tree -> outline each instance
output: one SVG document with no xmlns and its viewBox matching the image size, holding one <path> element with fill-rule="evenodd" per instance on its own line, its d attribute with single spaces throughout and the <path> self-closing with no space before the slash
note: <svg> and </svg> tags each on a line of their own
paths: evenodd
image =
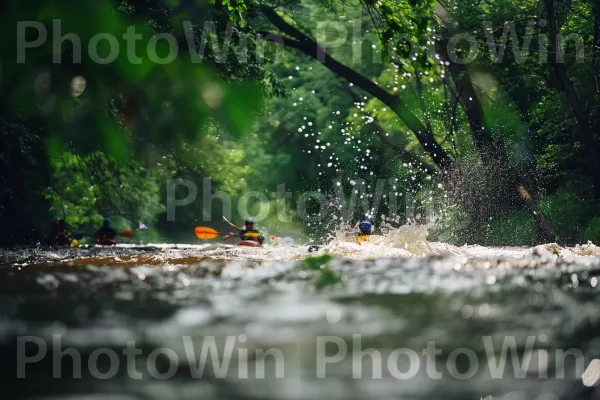
<svg viewBox="0 0 600 400">
<path fill-rule="evenodd" d="M 14 225 L 35 226 L 38 231 L 32 235 L 7 238 L 5 243 L 14 243 L 39 237 L 48 217 L 45 213 L 34 221 L 28 221 L 29 215 L 16 210 L 43 194 L 46 187 L 61 184 L 48 180 L 61 169 L 56 162 L 53 172 L 50 160 L 59 160 L 63 153 L 69 152 L 84 157 L 101 152 L 118 164 L 117 171 L 132 157 L 148 162 L 154 145 L 178 152 L 187 143 L 212 134 L 210 127 L 216 124 L 235 137 L 248 130 L 253 119 L 260 110 L 262 97 L 277 89 L 267 70 L 251 59 L 245 63 L 230 55 L 224 63 L 216 59 L 217 55 L 209 47 L 201 60 L 191 57 L 204 38 L 204 31 L 177 23 L 182 14 L 176 15 L 163 1 L 146 0 L 139 2 L 97 2 L 92 5 L 74 1 L 65 1 L 58 4 L 36 1 L 25 4 L 14 1 L 3 4 L 2 29 L 5 39 L 0 46 L 2 56 L 2 80 L 4 96 L 0 105 L 0 118 L 5 122 L 4 129 L 9 131 L 4 138 L 9 142 L 1 151 L 6 159 L 15 158 L 27 148 L 20 138 L 20 130 L 26 130 L 35 144 L 36 163 L 30 167 L 46 179 L 31 180 L 29 190 L 24 190 L 10 177 L 3 192 L 32 197 L 20 202 L 4 202 L 3 216 L 17 216 Z M 237 19 L 242 7 L 218 3 L 202 5 L 219 25 Z M 178 58 L 164 62 L 174 50 L 169 40 L 156 40 L 155 33 L 171 33 L 175 39 Z M 130 44 L 127 34 L 133 28 L 139 37 Z M 242 24 L 234 24 L 234 38 L 243 33 Z M 97 33 L 114 38 L 113 42 L 98 40 Z M 60 44 L 42 38 L 64 37 Z M 223 40 L 227 32 L 219 29 L 217 39 Z M 110 172 L 103 168 L 93 174 Z M 233 41 L 228 50 L 237 46 Z"/>
<path fill-rule="evenodd" d="M 315 41 L 287 22 L 270 6 L 262 5 L 258 8 L 268 21 L 286 36 L 282 36 L 271 32 L 264 32 L 265 39 L 278 43 L 282 43 L 287 47 L 295 49 L 320 62 L 334 73 L 374 96 L 393 110 L 412 133 L 416 136 L 425 152 L 430 156 L 437 166 L 443 170 L 451 167 L 452 160 L 447 151 L 441 147 L 427 118 L 423 124 L 419 119 L 406 105 L 399 96 L 390 94 L 361 74 L 339 62 L 324 51 Z M 484 164 L 499 166 L 506 171 L 510 181 L 514 182 L 513 196 L 519 194 L 535 220 L 542 235 L 546 240 L 556 240 L 557 236 L 548 220 L 541 213 L 537 204 L 509 165 L 504 148 L 493 140 L 485 129 L 483 110 L 465 69 L 458 64 L 446 62 L 450 75 L 456 82 L 456 88 L 460 87 L 460 94 L 456 96 L 466 113 L 474 142 Z M 378 13 L 387 24 L 381 37 L 390 39 L 407 24 L 397 20 L 398 3 L 379 2 L 377 6 L 365 3 L 365 8 Z M 418 23 L 427 25 L 427 16 L 430 11 L 425 6 L 415 11 L 411 11 L 412 16 L 417 16 Z M 421 80 L 416 72 L 417 84 Z M 445 69 L 442 67 L 442 76 Z M 495 163 L 489 163 L 493 159 Z"/>
</svg>

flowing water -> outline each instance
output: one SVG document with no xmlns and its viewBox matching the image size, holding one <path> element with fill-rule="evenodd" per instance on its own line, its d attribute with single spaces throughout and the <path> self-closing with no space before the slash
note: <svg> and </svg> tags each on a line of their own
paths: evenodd
<svg viewBox="0 0 600 400">
<path fill-rule="evenodd" d="M 412 226 L 390 231 L 360 246 L 341 233 L 316 252 L 286 241 L 260 249 L 223 245 L 121 245 L 110 248 L 93 247 L 55 250 L 36 248 L 2 250 L 0 256 L 0 344 L 4 389 L 20 398 L 184 399 L 481 399 L 575 399 L 600 398 L 594 386 L 600 378 L 600 313 L 599 302 L 600 248 L 590 244 L 568 249 L 549 244 L 532 248 L 459 247 L 425 241 L 426 229 Z"/>
</svg>

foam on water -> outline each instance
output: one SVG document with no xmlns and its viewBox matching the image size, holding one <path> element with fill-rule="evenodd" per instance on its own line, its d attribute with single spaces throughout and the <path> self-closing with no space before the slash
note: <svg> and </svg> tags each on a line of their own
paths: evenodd
<svg viewBox="0 0 600 400">
<path fill-rule="evenodd" d="M 445 352 L 436 367 L 445 366 L 451 350 L 465 347 L 480 355 L 486 351 L 480 337 L 493 337 L 495 346 L 501 346 L 503 337 L 511 336 L 522 349 L 530 335 L 545 334 L 544 349 L 581 348 L 587 358 L 597 347 L 597 327 L 600 316 L 597 305 L 600 273 L 600 248 L 591 244 L 567 248 L 549 244 L 528 248 L 492 248 L 474 245 L 456 246 L 426 241 L 428 226 L 409 225 L 385 230 L 364 244 L 357 243 L 352 229 L 339 229 L 317 253 L 308 253 L 308 246 L 285 241 L 259 249 L 220 244 L 205 246 L 117 246 L 112 248 L 66 249 L 44 257 L 44 251 L 24 252 L 19 256 L 30 261 L 26 266 L 7 265 L 0 268 L 0 350 L 13 352 L 17 335 L 33 335 L 51 344 L 55 334 L 61 334 L 63 348 L 74 348 L 84 352 L 103 347 L 119 350 L 132 341 L 145 352 L 138 360 L 143 367 L 154 349 L 169 349 L 175 356 L 176 379 L 161 381 L 163 390 L 155 390 L 155 380 L 106 381 L 86 380 L 81 384 L 105 393 L 141 394 L 145 398 L 198 398 L 198 384 L 205 384 L 215 393 L 201 395 L 207 399 L 235 398 L 221 388 L 245 394 L 245 398 L 320 399 L 325 395 L 350 400 L 404 398 L 424 399 L 445 398 L 451 399 L 478 398 L 479 393 L 499 393 L 518 384 L 537 393 L 565 380 L 511 379 L 494 380 L 485 375 L 458 382 L 449 378 L 439 382 L 423 374 L 403 382 L 387 377 L 378 380 L 362 379 L 352 386 L 353 360 L 361 358 L 367 348 L 378 349 L 385 366 L 394 349 L 424 350 L 432 340 Z M 203 348 L 205 337 L 213 337 L 221 355 L 231 338 L 231 368 L 222 380 L 206 379 L 190 381 L 188 357 Z M 237 379 L 237 373 L 261 349 L 278 349 L 285 360 L 285 379 Z M 328 366 L 328 379 L 314 379 L 314 367 L 320 351 L 318 338 L 335 337 L 336 343 L 347 346 L 348 358 Z M 334 254 L 325 267 L 340 278 L 323 288 L 316 285 L 325 269 L 310 269 L 302 259 L 317 254 Z M 64 397 L 80 389 L 67 380 L 57 391 Z M 50 364 L 40 364 L 38 376 L 51 376 Z M 265 357 L 267 372 L 276 365 L 276 357 Z M 183 395 L 180 387 L 190 385 L 189 393 Z M 355 338 L 360 336 L 360 349 L 355 346 Z M 579 398 L 570 392 L 566 398 Z M 343 384 L 330 387 L 336 380 Z"/>
<path fill-rule="evenodd" d="M 368 240 L 359 243 L 357 239 L 357 226 L 352 227 L 346 223 L 341 223 L 330 237 L 327 244 L 318 250 L 318 254 L 325 254 L 355 259 L 396 258 L 400 257 L 402 258 L 414 256 L 425 256 L 434 254 L 432 250 L 430 249 L 426 240 L 430 226 L 411 223 L 395 228 L 385 224 L 381 229 L 382 235 L 371 235 Z"/>
<path fill-rule="evenodd" d="M 462 256 L 473 259 L 490 258 L 506 258 L 510 259 L 541 258 L 549 262 L 566 261 L 572 261 L 593 263 L 600 254 L 600 247 L 590 242 L 572 247 L 563 247 L 555 243 L 551 243 L 530 247 L 489 247 L 477 245 L 466 245 L 460 246 L 437 242 L 429 242 L 427 239 L 433 224 L 423 224 L 409 223 L 399 227 L 395 227 L 385 224 L 381 227 L 381 235 L 373 235 L 366 241 L 359 243 L 357 239 L 356 227 L 351 227 L 347 224 L 340 225 L 329 238 L 328 242 L 314 255 L 326 254 L 354 259 L 400 258 L 415 257 L 446 256 Z"/>
</svg>

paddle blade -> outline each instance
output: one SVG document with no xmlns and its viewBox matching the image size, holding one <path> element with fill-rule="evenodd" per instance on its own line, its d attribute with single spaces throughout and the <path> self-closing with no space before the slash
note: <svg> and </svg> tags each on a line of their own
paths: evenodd
<svg viewBox="0 0 600 400">
<path fill-rule="evenodd" d="M 134 232 L 130 230 L 126 231 L 123 231 L 118 234 L 122 237 L 126 237 L 130 238 L 134 236 Z"/>
<path fill-rule="evenodd" d="M 196 236 L 200 239 L 212 239 L 218 236 L 219 234 L 217 231 L 211 228 L 207 227 L 197 227 L 196 226 L 195 231 Z"/>
</svg>

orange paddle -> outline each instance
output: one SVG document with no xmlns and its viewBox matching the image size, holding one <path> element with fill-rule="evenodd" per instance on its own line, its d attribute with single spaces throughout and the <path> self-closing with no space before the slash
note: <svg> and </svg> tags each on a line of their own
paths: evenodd
<svg viewBox="0 0 600 400">
<path fill-rule="evenodd" d="M 221 233 L 209 227 L 203 227 L 199 226 L 195 228 L 195 232 L 196 236 L 200 239 L 211 239 L 215 238 L 220 235 L 230 235 L 230 233 Z M 260 233 L 250 232 L 245 234 L 245 236 L 250 237 L 256 238 L 260 236 Z"/>
<path fill-rule="evenodd" d="M 212 239 L 220 235 L 223 235 L 223 233 L 220 233 L 213 229 L 209 227 L 200 227 L 200 226 L 195 228 L 195 232 L 196 236 L 200 239 Z"/>
</svg>

